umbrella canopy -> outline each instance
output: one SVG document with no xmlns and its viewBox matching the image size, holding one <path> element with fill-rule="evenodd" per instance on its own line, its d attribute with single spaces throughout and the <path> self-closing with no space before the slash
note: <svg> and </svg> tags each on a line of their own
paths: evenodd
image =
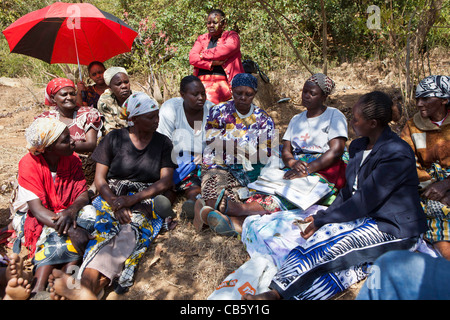
<svg viewBox="0 0 450 320">
<path fill-rule="evenodd" d="M 116 55 L 130 51 L 137 32 L 120 19 L 87 3 L 64 3 L 58 2 L 44 8 L 27 14 L 13 23 L 3 31 L 9 45 L 11 53 L 18 53 L 37 58 L 51 64 L 56 63 L 67 63 L 87 65 L 93 61 L 103 62 Z"/>
</svg>

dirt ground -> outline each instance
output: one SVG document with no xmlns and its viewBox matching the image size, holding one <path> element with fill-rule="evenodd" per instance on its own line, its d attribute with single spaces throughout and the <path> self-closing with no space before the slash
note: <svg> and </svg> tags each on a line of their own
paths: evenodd
<svg viewBox="0 0 450 320">
<path fill-rule="evenodd" d="M 199 233 L 194 230 L 191 221 L 178 218 L 178 225 L 174 230 L 160 234 L 151 245 L 141 262 L 135 277 L 135 283 L 128 292 L 120 296 L 112 292 L 108 292 L 103 299 L 140 300 L 205 300 L 227 275 L 241 266 L 249 257 L 240 241 L 234 238 L 226 238 L 216 235 L 207 229 Z M 31 79 L 8 79 L 0 78 L 0 226 L 6 226 L 10 219 L 9 201 L 11 192 L 16 178 L 18 161 L 26 153 L 24 131 L 36 115 L 45 110 L 43 103 L 45 85 L 33 83 Z M 327 105 L 340 109 L 349 117 L 353 105 L 361 94 L 377 89 L 384 90 L 393 95 L 400 95 L 397 81 L 382 62 L 363 62 L 365 63 L 345 64 L 329 70 L 328 75 L 336 81 L 336 91 L 328 100 Z M 268 112 L 273 118 L 282 136 L 291 118 L 303 110 L 301 106 L 301 89 L 308 76 L 306 72 L 295 70 L 288 70 L 281 72 L 268 74 L 271 80 L 269 84 L 259 81 L 260 87 L 254 102 Z M 435 74 L 449 74 L 450 60 L 438 62 L 433 60 L 432 69 Z M 354 299 L 361 284 L 356 284 L 333 299 L 348 300 Z M 175 205 L 175 210 L 179 214 L 184 197 L 180 197 Z M 7 247 L 0 245 L 0 253 L 10 251 Z M 353 139 L 353 131 L 349 125 L 349 135 Z M 284 98 L 291 98 L 286 102 L 278 102 Z"/>
</svg>

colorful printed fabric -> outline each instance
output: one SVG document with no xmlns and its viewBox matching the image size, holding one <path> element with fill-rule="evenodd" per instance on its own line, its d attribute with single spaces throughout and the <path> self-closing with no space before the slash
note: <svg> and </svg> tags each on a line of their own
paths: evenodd
<svg viewBox="0 0 450 320">
<path fill-rule="evenodd" d="M 104 131 L 104 135 L 114 129 L 118 129 L 123 128 L 128 126 L 127 120 L 122 117 L 121 112 L 121 107 L 118 103 L 116 98 L 111 89 L 107 89 L 100 97 L 97 106 L 100 113 L 103 117 L 104 122 L 103 126 L 105 133 Z"/>
<path fill-rule="evenodd" d="M 68 127 L 70 132 L 71 138 L 75 141 L 86 141 L 86 132 L 91 128 L 98 131 L 102 128 L 103 124 L 100 113 L 97 109 L 90 107 L 79 107 L 74 111 L 72 121 L 73 122 L 66 126 Z M 37 117 L 37 119 L 42 118 L 47 118 L 60 120 L 60 113 L 57 107 L 52 110 L 46 111 Z"/>
<path fill-rule="evenodd" d="M 378 229 L 376 221 L 370 218 L 362 218 L 351 222 L 326 224 L 314 233 L 312 237 L 306 240 L 304 244 L 297 246 L 291 251 L 273 279 L 270 287 L 276 290 L 285 299 L 314 300 L 327 299 L 344 290 L 353 283 L 348 281 L 348 277 L 354 272 L 360 277 L 353 279 L 359 281 L 367 275 L 365 268 L 373 263 L 375 259 L 390 250 L 415 250 L 418 242 L 418 238 L 399 239 L 387 233 L 382 232 Z"/>
<path fill-rule="evenodd" d="M 314 176 L 316 175 L 320 177 L 320 182 L 328 184 L 331 190 L 331 194 L 336 194 L 345 184 L 345 171 L 349 158 L 348 151 L 344 151 L 343 155 L 342 155 L 340 160 L 335 164 L 329 168 L 318 172 L 312 173 L 310 175 Z M 295 160 L 300 160 L 304 162 L 309 163 L 319 158 L 323 154 L 294 154 Z"/>
<path fill-rule="evenodd" d="M 130 118 L 144 114 L 154 111 L 159 110 L 159 106 L 157 102 L 146 94 L 142 92 L 137 92 L 132 94 L 126 99 L 124 103 L 120 109 L 121 116 L 123 119 L 127 119 L 128 121 L 128 126 L 132 126 L 135 124 L 131 121 L 129 121 Z"/>
<path fill-rule="evenodd" d="M 439 201 L 430 200 L 425 198 L 421 198 L 421 203 L 425 213 L 427 216 L 428 230 L 425 235 L 426 239 L 433 243 L 440 241 L 450 241 L 450 207 L 445 205 Z M 450 177 L 450 167 L 444 168 L 435 162 L 427 172 L 434 181 L 441 181 Z"/>
<path fill-rule="evenodd" d="M 49 146 L 57 140 L 67 126 L 63 123 L 55 119 L 51 119 L 47 118 L 39 119 L 39 118 L 34 120 L 30 126 L 25 130 L 25 136 L 27 143 L 27 150 L 34 155 L 40 154 L 44 152 L 45 148 Z"/>
<path fill-rule="evenodd" d="M 432 75 L 420 81 L 420 82 L 417 86 L 415 95 L 416 99 L 422 97 L 435 97 L 442 98 L 447 99 L 445 98 L 450 98 L 450 77 L 441 75 Z"/>
<path fill-rule="evenodd" d="M 255 156 L 258 151 L 261 159 L 262 154 L 267 154 L 267 159 L 270 157 L 272 140 L 275 133 L 275 126 L 271 117 L 263 110 L 252 104 L 253 112 L 249 116 L 242 118 L 239 116 L 233 100 L 215 106 L 210 109 L 205 128 L 207 143 L 215 141 L 206 147 L 204 151 L 203 163 L 207 168 L 224 167 L 233 164 L 244 164 L 252 159 L 237 158 L 240 155 L 234 155 L 234 149 L 229 152 L 222 150 L 223 145 L 223 141 L 237 141 L 239 148 L 245 149 Z"/>
<path fill-rule="evenodd" d="M 64 78 L 53 78 L 48 84 L 45 90 L 45 105 L 53 106 L 57 105 L 52 101 L 53 96 L 61 89 L 65 87 L 71 87 L 75 89 L 76 89 L 74 82 L 68 79 Z"/>
<path fill-rule="evenodd" d="M 151 242 L 158 234 L 163 224 L 163 220 L 155 213 L 153 205 L 153 199 L 147 199 L 131 208 L 132 215 L 130 224 L 136 235 L 136 244 L 129 244 L 134 246 L 133 252 L 126 261 L 120 277 L 117 283 L 123 288 L 130 287 L 133 283 L 133 278 L 137 267 L 142 257 L 148 248 Z M 97 215 L 94 227 L 94 233 L 95 239 L 89 242 L 86 251 L 78 277 L 80 278 L 87 265 L 96 255 L 102 247 L 110 242 L 120 231 L 121 227 L 119 221 L 115 219 L 114 215 L 109 204 L 100 195 L 93 200 L 92 205 L 97 209 Z M 110 179 L 109 186 L 116 195 L 131 195 L 149 187 L 150 184 L 146 183 L 133 182 L 126 180 L 118 180 Z"/>
<path fill-rule="evenodd" d="M 96 92 L 95 85 L 90 85 L 85 88 L 87 89 L 83 91 L 82 102 L 83 100 L 83 106 L 87 106 L 95 108 L 97 108 L 97 104 L 100 97 L 100 94 Z"/>
<path fill-rule="evenodd" d="M 77 261 L 82 259 L 82 255 L 77 252 L 70 239 L 67 235 L 59 235 L 52 227 L 44 226 L 36 245 L 36 250 L 31 263 L 38 268 L 47 265 L 59 265 Z M 95 208 L 88 204 L 79 211 L 76 220 L 77 226 L 85 229 L 90 233 L 94 231 L 93 227 L 95 220 Z M 15 220 L 18 224 L 16 228 L 17 237 L 15 241 L 19 241 L 19 245 L 24 232 L 25 222 L 27 218 L 26 214 L 15 213 L 21 217 Z M 19 248 L 16 253 L 20 252 Z M 16 249 L 16 242 L 14 246 Z"/>
</svg>

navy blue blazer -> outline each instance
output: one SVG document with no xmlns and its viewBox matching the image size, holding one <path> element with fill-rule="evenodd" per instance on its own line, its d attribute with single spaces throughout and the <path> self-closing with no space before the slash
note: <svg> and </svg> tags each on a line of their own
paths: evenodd
<svg viewBox="0 0 450 320">
<path fill-rule="evenodd" d="M 320 227 L 327 223 L 346 222 L 365 217 L 372 217 L 377 223 L 379 230 L 393 235 L 399 238 L 406 238 L 420 235 L 427 230 L 426 217 L 420 203 L 418 188 L 419 182 L 416 167 L 415 157 L 412 148 L 388 127 L 386 127 L 372 149 L 370 153 L 361 165 L 363 154 L 369 141 L 366 137 L 356 139 L 350 144 L 349 151 L 350 158 L 346 170 L 346 176 L 347 184 L 340 191 L 334 202 L 325 210 L 319 211 L 314 218 L 315 227 Z M 353 195 L 353 186 L 357 175 L 358 177 L 358 187 Z"/>
</svg>

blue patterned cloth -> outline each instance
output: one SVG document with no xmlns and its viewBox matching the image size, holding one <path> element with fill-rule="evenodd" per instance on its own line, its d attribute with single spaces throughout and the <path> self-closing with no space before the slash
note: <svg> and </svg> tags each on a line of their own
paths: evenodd
<svg viewBox="0 0 450 320">
<path fill-rule="evenodd" d="M 303 245 L 299 245 L 290 252 L 283 264 L 273 279 L 270 287 L 278 291 L 284 299 L 316 300 L 321 299 L 327 299 L 346 289 L 352 284 L 364 279 L 368 274 L 368 268 L 377 257 L 390 250 L 415 250 L 418 238 L 398 239 L 392 235 L 380 231 L 375 220 L 368 217 L 345 223 L 334 223 L 325 225 L 315 232 Z"/>
<path fill-rule="evenodd" d="M 148 248 L 151 242 L 158 234 L 163 224 L 163 219 L 154 212 L 153 199 L 150 199 L 140 202 L 148 208 L 144 211 L 131 208 L 132 216 L 130 224 L 136 235 L 136 240 L 133 252 L 126 261 L 120 277 L 118 280 L 118 285 L 123 288 L 129 288 L 133 283 L 133 279 L 135 271 L 143 255 Z M 109 243 L 121 230 L 121 226 L 118 220 L 116 220 L 109 204 L 100 195 L 93 200 L 92 204 L 97 210 L 96 221 L 94 225 L 94 233 L 95 239 L 90 241 L 86 249 L 84 259 L 79 274 L 79 278 L 89 262 L 92 260 L 102 247 Z M 131 195 L 144 189 L 150 185 L 148 184 L 125 181 L 116 181 L 110 182 L 110 185 L 117 194 L 124 194 L 119 190 L 128 190 L 126 194 Z"/>
</svg>

